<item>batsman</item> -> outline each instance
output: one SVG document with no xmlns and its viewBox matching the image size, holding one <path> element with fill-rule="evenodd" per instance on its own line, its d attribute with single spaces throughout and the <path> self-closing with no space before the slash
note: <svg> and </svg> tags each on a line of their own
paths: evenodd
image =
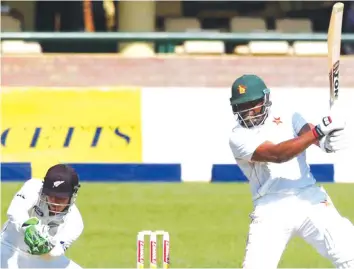
<svg viewBox="0 0 354 269">
<path fill-rule="evenodd" d="M 51 166 L 43 180 L 37 179 L 29 179 L 15 195 L 7 211 L 8 220 L 3 226 L 1 234 L 1 268 L 82 268 L 65 256 L 65 252 L 79 237 L 83 230 L 83 223 L 81 215 L 75 203 L 77 195 L 80 185 L 78 175 L 72 168 L 62 164 Z"/>
<path fill-rule="evenodd" d="M 262 79 L 254 74 L 242 76 L 236 79 L 232 86 L 231 106 L 237 122 L 232 131 L 229 142 L 232 152 L 237 163 L 249 181 L 255 210 L 250 214 L 251 220 L 243 265 L 244 269 L 275 269 L 278 265 L 285 248 L 291 238 L 295 236 L 299 236 L 316 249 L 318 253 L 330 260 L 336 268 L 354 268 L 354 226 L 348 219 L 341 216 L 324 188 L 317 185 L 315 180 L 306 161 L 306 149 L 315 144 L 328 154 L 347 148 L 347 134 L 344 122 L 340 116 L 334 115 L 326 115 L 316 124 L 309 123 L 299 112 L 287 112 L 273 110 L 270 98 L 270 90 Z"/>
</svg>

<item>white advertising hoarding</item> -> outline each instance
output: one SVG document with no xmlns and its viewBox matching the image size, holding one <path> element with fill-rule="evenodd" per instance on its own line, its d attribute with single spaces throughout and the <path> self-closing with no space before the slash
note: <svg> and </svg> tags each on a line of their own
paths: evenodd
<svg viewBox="0 0 354 269">
<path fill-rule="evenodd" d="M 179 88 L 143 88 L 142 95 L 143 162 L 150 163 L 180 163 L 182 167 L 182 181 L 211 181 L 211 171 L 214 164 L 235 164 L 228 144 L 230 132 L 235 122 L 229 103 L 231 91 L 227 88 Z M 329 111 L 329 90 L 322 88 L 275 88 L 271 90 L 272 108 L 291 111 L 299 111 L 314 124 L 318 123 Z M 308 149 L 308 163 L 313 164 L 333 164 L 335 172 L 335 182 L 354 182 L 353 176 L 348 173 L 350 165 L 350 154 L 352 150 L 334 154 L 326 154 L 314 145 Z M 354 89 L 341 89 L 339 111 L 335 112 L 346 117 L 349 131 L 353 132 L 354 120 L 345 110 L 350 110 L 352 101 L 354 101 Z"/>
</svg>

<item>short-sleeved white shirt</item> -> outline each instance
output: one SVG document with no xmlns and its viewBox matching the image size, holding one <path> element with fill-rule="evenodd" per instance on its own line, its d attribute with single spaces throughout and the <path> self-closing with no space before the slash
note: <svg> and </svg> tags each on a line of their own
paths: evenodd
<svg viewBox="0 0 354 269">
<path fill-rule="evenodd" d="M 306 150 L 289 161 L 282 163 L 260 162 L 252 162 L 251 159 L 254 152 L 264 141 L 269 141 L 275 144 L 295 138 L 301 129 L 307 122 L 299 113 L 277 113 L 270 112 L 268 117 L 263 125 L 248 129 L 238 125 L 233 129 L 230 138 L 229 143 L 235 159 L 240 168 L 248 179 L 250 184 L 253 200 L 270 193 L 293 193 L 302 188 L 315 184 L 315 180 L 306 161 Z"/>
</svg>

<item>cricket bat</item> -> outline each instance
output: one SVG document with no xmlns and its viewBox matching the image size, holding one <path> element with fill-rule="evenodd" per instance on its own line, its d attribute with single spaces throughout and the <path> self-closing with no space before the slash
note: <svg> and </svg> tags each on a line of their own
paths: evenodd
<svg viewBox="0 0 354 269">
<path fill-rule="evenodd" d="M 339 76 L 340 58 L 341 44 L 342 22 L 343 16 L 344 4 L 340 2 L 334 4 L 331 15 L 328 31 L 328 37 L 327 41 L 328 49 L 328 65 L 329 71 L 330 93 L 330 110 L 333 110 L 334 104 L 338 103 L 339 89 Z"/>
</svg>

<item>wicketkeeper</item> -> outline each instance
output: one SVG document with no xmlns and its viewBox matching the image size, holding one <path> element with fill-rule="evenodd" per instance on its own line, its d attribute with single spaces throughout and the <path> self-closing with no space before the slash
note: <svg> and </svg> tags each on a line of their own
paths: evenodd
<svg viewBox="0 0 354 269">
<path fill-rule="evenodd" d="M 3 226 L 1 236 L 1 268 L 82 268 L 66 257 L 65 252 L 80 236 L 84 227 L 81 215 L 75 203 L 79 187 L 79 178 L 76 172 L 70 167 L 62 164 L 58 164 L 50 168 L 47 172 L 43 181 L 39 179 L 31 179 L 25 182 L 21 189 L 16 193 L 7 211 L 8 220 Z"/>
</svg>

